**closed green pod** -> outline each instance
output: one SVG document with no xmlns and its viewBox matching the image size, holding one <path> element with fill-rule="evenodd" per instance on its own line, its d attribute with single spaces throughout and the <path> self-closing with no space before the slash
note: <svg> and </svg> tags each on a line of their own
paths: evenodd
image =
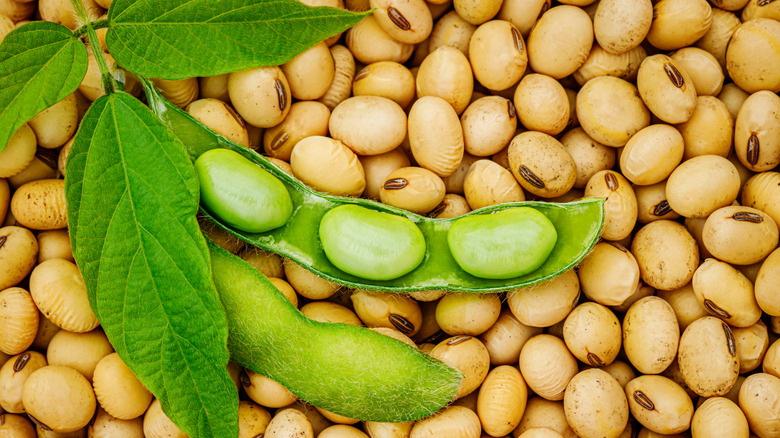
<svg viewBox="0 0 780 438">
<path fill-rule="evenodd" d="M 210 211 L 231 227 L 250 233 L 261 233 L 283 226 L 291 217 L 293 210 L 292 200 L 284 184 L 267 171 L 236 152 L 228 149 L 212 149 L 202 154 L 194 163 L 200 182 L 201 201 Z"/>
<path fill-rule="evenodd" d="M 426 252 L 426 243 L 423 234 L 414 222 L 403 216 L 382 212 L 351 204 L 346 204 L 333 208 L 324 214 L 319 227 L 319 234 L 324 253 L 333 265 L 350 274 L 372 280 L 388 280 L 397 278 L 414 270 L 422 261 Z"/>
<path fill-rule="evenodd" d="M 533 208 L 525 207 L 516 207 L 490 214 L 466 216 L 455 221 L 449 231 L 447 237 L 448 244 L 453 257 L 463 270 L 477 277 L 491 279 L 506 279 L 520 276 L 534 271 L 545 262 L 556 244 L 557 232 L 551 221 L 543 214 Z"/>
</svg>

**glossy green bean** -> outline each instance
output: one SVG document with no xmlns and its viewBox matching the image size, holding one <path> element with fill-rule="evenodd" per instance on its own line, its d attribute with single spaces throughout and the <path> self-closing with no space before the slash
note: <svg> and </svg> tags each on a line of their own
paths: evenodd
<svg viewBox="0 0 780 438">
<path fill-rule="evenodd" d="M 239 258 L 209 242 L 213 279 L 228 318 L 228 346 L 233 361 L 280 383 L 302 399 L 319 407 L 347 417 L 370 421 L 391 422 L 410 421 L 429 416 L 453 400 L 462 377 L 460 372 L 398 340 L 364 328 L 345 324 L 323 323 L 306 318 L 275 288 L 261 272 Z"/>
<path fill-rule="evenodd" d="M 267 171 L 251 162 L 236 152 L 228 149 L 212 149 L 200 155 L 194 164 L 200 183 L 201 199 L 219 219 L 232 227 L 254 233 L 269 231 L 285 224 L 292 214 L 292 202 L 285 186 Z"/>
<path fill-rule="evenodd" d="M 231 227 L 214 218 L 206 211 L 202 211 L 226 231 L 253 245 L 275 252 L 300 264 L 325 279 L 354 288 L 401 292 L 434 289 L 470 292 L 497 292 L 535 284 L 552 278 L 576 265 L 590 250 L 597 241 L 604 225 L 603 198 L 592 198 L 570 203 L 521 202 L 500 204 L 473 211 L 457 219 L 477 215 L 490 214 L 517 207 L 529 207 L 544 215 L 553 225 L 557 234 L 557 240 L 549 255 L 540 266 L 531 272 L 510 278 L 492 279 L 475 276 L 462 269 L 450 252 L 446 236 L 456 219 L 433 219 L 370 200 L 333 196 L 314 191 L 279 169 L 261 155 L 233 143 L 215 134 L 199 122 L 169 103 L 152 87 L 146 84 L 147 97 L 151 108 L 183 142 L 193 160 L 210 149 L 223 148 L 234 150 L 271 173 L 286 186 L 293 202 L 293 214 L 284 226 L 264 233 L 251 233 Z M 323 217 L 329 210 L 342 205 L 358 205 L 377 211 L 405 217 L 417 226 L 424 236 L 427 248 L 423 261 L 413 270 L 397 278 L 386 280 L 373 280 L 351 274 L 333 264 L 323 249 L 318 230 Z"/>
</svg>

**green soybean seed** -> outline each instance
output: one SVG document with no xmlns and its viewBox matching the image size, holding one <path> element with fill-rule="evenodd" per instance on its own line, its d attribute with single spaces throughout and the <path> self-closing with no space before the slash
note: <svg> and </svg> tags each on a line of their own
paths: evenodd
<svg viewBox="0 0 780 438">
<path fill-rule="evenodd" d="M 285 186 L 278 179 L 237 152 L 226 149 L 212 149 L 202 154 L 194 163 L 199 178 L 202 203 L 225 223 L 237 229 L 252 233 L 261 233 L 280 227 L 286 223 L 292 215 L 293 207 L 291 198 Z"/>
<path fill-rule="evenodd" d="M 486 215 L 466 216 L 455 221 L 448 232 L 447 239 L 452 256 L 463 270 L 477 277 L 491 279 L 504 279 L 521 276 L 537 269 L 548 257 L 557 241 L 557 232 L 551 221 L 543 214 L 533 208 L 525 207 L 517 207 Z"/>
<path fill-rule="evenodd" d="M 414 222 L 405 217 L 389 213 L 381 212 L 357 205 L 345 204 L 334 208 L 325 213 L 320 223 L 319 234 L 323 249 L 328 259 L 338 268 L 350 274 L 372 280 L 388 280 L 397 278 L 414 270 L 422 261 L 426 253 L 426 243 L 423 234 Z"/>
</svg>

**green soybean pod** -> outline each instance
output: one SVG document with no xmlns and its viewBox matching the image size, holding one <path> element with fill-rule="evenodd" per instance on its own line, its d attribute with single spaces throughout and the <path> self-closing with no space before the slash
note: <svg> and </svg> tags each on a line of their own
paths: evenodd
<svg viewBox="0 0 780 438">
<path fill-rule="evenodd" d="M 202 154 L 194 163 L 200 182 L 202 200 L 209 210 L 230 226 L 251 233 L 260 233 L 280 227 L 286 223 L 292 214 L 293 207 L 291 199 L 284 185 L 265 170 L 256 165 L 236 152 L 226 149 L 212 149 Z"/>
<path fill-rule="evenodd" d="M 347 273 L 371 280 L 388 280 L 400 277 L 416 268 L 422 261 L 426 252 L 426 244 L 424 236 L 415 223 L 406 217 L 378 211 L 352 204 L 345 204 L 334 208 L 325 213 L 320 223 L 319 234 L 325 254 L 334 265 Z"/>
<path fill-rule="evenodd" d="M 305 317 L 254 267 L 209 242 L 214 282 L 227 315 L 229 327 L 228 344 L 234 362 L 279 382 L 300 398 L 320 408 L 348 417 L 370 421 L 393 422 L 416 420 L 432 414 L 450 402 L 456 394 L 462 376 L 460 372 L 397 340 L 365 328 L 342 324 L 321 323 Z"/>
<path fill-rule="evenodd" d="M 476 215 L 463 217 L 454 222 L 448 233 L 448 244 L 454 258 L 463 270 L 477 277 L 493 279 L 502 279 L 520 276 L 533 271 L 545 261 L 555 245 L 557 238 L 555 227 L 546 216 L 534 209 L 527 207 L 516 207 L 489 215 Z"/>
</svg>

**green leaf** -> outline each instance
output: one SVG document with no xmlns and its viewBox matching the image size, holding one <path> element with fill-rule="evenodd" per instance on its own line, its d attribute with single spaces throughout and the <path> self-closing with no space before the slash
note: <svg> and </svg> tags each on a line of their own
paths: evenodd
<svg viewBox="0 0 780 438">
<path fill-rule="evenodd" d="M 87 285 L 91 304 L 114 348 L 139 378 L 161 402 L 164 412 L 191 437 L 237 437 L 237 391 L 227 372 L 228 361 L 226 316 L 211 279 L 209 252 L 196 220 L 199 190 L 196 174 L 180 141 L 142 104 L 130 95 L 121 92 L 104 96 L 94 102 L 83 119 L 69 156 L 66 183 L 69 226 L 75 258 Z"/>
<path fill-rule="evenodd" d="M 314 44 L 347 29 L 369 13 L 356 13 L 329 7 L 310 7 L 295 0 L 115 0 L 110 8 L 107 44 L 112 55 L 121 66 L 138 75 L 172 80 L 196 76 L 211 76 L 261 65 L 277 65 L 285 62 Z"/>
<path fill-rule="evenodd" d="M 0 152 L 5 148 L 12 134 L 36 114 L 60 101 L 77 89 L 86 73 L 88 62 L 88 57 L 85 45 L 75 37 L 69 29 L 59 24 L 42 21 L 36 21 L 24 25 L 10 32 L 0 45 Z"/>
</svg>

